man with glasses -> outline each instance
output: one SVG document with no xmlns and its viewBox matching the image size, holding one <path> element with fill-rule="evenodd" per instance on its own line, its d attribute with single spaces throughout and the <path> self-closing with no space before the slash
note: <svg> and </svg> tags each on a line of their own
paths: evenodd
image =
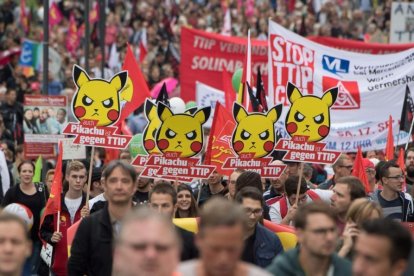
<svg viewBox="0 0 414 276">
<path fill-rule="evenodd" d="M 272 263 L 267 269 L 274 275 L 294 276 L 317 275 L 331 275 L 340 276 L 351 275 L 351 263 L 347 260 L 340 258 L 335 252 L 338 236 L 336 225 L 336 216 L 333 210 L 329 206 L 322 202 L 314 202 L 299 208 L 295 218 L 296 233 L 300 247 L 297 247 L 275 258 Z"/>
<path fill-rule="evenodd" d="M 317 187 L 320 189 L 331 189 L 335 186 L 336 180 L 342 177 L 349 176 L 351 175 L 352 170 L 353 166 L 353 162 L 351 158 L 349 158 L 346 154 L 342 154 L 338 159 L 336 163 L 334 164 L 332 168 L 333 168 L 334 174 L 332 178 L 322 183 Z"/>
<path fill-rule="evenodd" d="M 267 229 L 259 223 L 262 219 L 263 209 L 263 199 L 262 195 L 258 189 L 254 187 L 245 187 L 238 192 L 236 196 L 236 201 L 242 205 L 246 212 L 247 218 L 247 229 L 245 237 L 245 244 L 242 256 L 242 260 L 264 268 L 270 264 L 274 257 L 283 252 L 283 248 L 279 238 L 272 232 Z"/>
<path fill-rule="evenodd" d="M 113 264 L 113 271 L 112 275 L 124 276 L 129 275 L 141 276 L 142 275 L 167 276 L 172 276 L 180 260 L 180 238 L 171 220 L 155 211 L 142 206 L 136 210 L 127 215 L 122 222 L 119 234 L 115 241 Z"/>
<path fill-rule="evenodd" d="M 370 197 L 379 204 L 383 209 L 384 216 L 395 220 L 404 222 L 413 220 L 413 202 L 411 197 L 408 193 L 402 192 L 405 177 L 400 167 L 392 161 L 387 161 L 382 167 L 380 171 L 380 179 L 384 190 L 376 190 Z"/>
<path fill-rule="evenodd" d="M 299 176 L 289 176 L 285 182 L 285 195 L 276 202 L 270 206 L 269 214 L 272 222 L 280 224 L 291 225 L 292 223 L 298 207 L 305 204 L 313 201 L 317 201 L 321 200 L 327 203 L 330 203 L 330 198 L 333 193 L 331 190 L 309 189 L 306 180 L 302 177 L 299 190 L 299 196 L 296 205 L 297 193 L 297 188 L 299 180 Z"/>
</svg>

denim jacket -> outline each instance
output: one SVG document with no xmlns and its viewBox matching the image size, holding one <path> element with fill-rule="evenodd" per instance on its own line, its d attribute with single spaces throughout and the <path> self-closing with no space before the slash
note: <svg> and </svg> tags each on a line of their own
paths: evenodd
<svg viewBox="0 0 414 276">
<path fill-rule="evenodd" d="M 260 267 L 264 268 L 271 264 L 272 261 L 278 254 L 283 253 L 283 248 L 281 242 L 279 238 L 276 234 L 265 228 L 265 227 L 258 223 L 256 226 L 256 234 L 254 246 L 255 252 L 255 264 Z"/>
</svg>

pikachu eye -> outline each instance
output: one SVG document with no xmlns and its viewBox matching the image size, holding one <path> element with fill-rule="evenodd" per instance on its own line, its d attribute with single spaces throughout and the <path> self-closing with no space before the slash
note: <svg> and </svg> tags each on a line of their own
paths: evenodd
<svg viewBox="0 0 414 276">
<path fill-rule="evenodd" d="M 298 122 L 302 122 L 305 118 L 305 116 L 299 112 L 297 111 L 294 116 L 295 120 Z"/>
<path fill-rule="evenodd" d="M 88 106 L 90 106 L 93 102 L 93 100 L 87 96 L 85 94 L 82 99 L 82 101 L 83 105 Z"/>
<path fill-rule="evenodd" d="M 259 136 L 261 140 L 265 140 L 268 139 L 269 135 L 269 131 L 267 130 L 259 134 Z"/>
<path fill-rule="evenodd" d="M 314 119 L 315 123 L 319 124 L 323 122 L 324 121 L 324 117 L 323 114 L 321 114 L 316 116 L 312 119 Z"/>
<path fill-rule="evenodd" d="M 113 102 L 112 98 L 108 98 L 110 99 L 107 99 L 104 101 L 102 103 L 105 108 L 109 108 L 113 106 Z"/>
<path fill-rule="evenodd" d="M 192 131 L 186 134 L 187 139 L 192 140 L 194 140 L 197 136 L 197 135 L 196 131 Z"/>
<path fill-rule="evenodd" d="M 152 137 L 155 138 L 157 130 L 158 129 L 154 129 L 152 133 Z"/>
<path fill-rule="evenodd" d="M 241 138 L 244 140 L 250 139 L 248 138 L 252 135 L 250 133 L 244 130 L 243 129 L 241 133 Z"/>
<path fill-rule="evenodd" d="M 177 134 L 173 131 L 174 130 L 168 129 L 166 131 L 166 137 L 170 139 L 174 138 L 176 135 Z"/>
</svg>

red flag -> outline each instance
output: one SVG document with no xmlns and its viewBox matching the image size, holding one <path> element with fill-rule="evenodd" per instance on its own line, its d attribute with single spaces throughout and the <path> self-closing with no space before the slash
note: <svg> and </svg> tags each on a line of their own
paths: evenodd
<svg viewBox="0 0 414 276">
<path fill-rule="evenodd" d="M 362 154 L 361 147 L 358 147 L 356 158 L 355 157 L 353 168 L 352 175 L 360 179 L 365 189 L 365 191 L 367 194 L 372 191 L 371 190 L 366 174 L 365 169 L 363 165 L 363 158 Z"/>
<path fill-rule="evenodd" d="M 128 44 L 122 70 L 128 70 L 128 81 L 126 86 L 122 92 L 121 95 L 122 100 L 127 101 L 121 112 L 121 114 L 117 124 L 118 126 L 133 112 L 141 105 L 144 103 L 145 99 L 150 97 L 150 91 L 143 75 L 136 61 L 132 50 Z"/>
<path fill-rule="evenodd" d="M 61 204 L 62 182 L 62 157 L 63 155 L 62 142 L 59 142 L 58 158 L 55 170 L 55 174 L 54 175 L 49 198 L 40 221 L 40 225 L 42 225 L 44 220 L 46 216 L 55 214 L 61 211 Z"/>
<path fill-rule="evenodd" d="M 55 2 L 53 2 L 50 7 L 49 10 L 49 25 L 52 26 L 56 25 L 56 24 L 60 23 L 60 22 L 63 18 L 63 16 L 60 10 Z"/>
<path fill-rule="evenodd" d="M 20 3 L 20 23 L 23 28 L 24 32 L 27 34 L 29 31 L 29 20 L 28 16 L 26 12 L 26 5 L 25 0 L 21 0 Z"/>
<path fill-rule="evenodd" d="M 93 7 L 90 11 L 89 16 L 89 20 L 90 24 L 93 24 L 98 21 L 99 17 L 99 6 L 98 1 L 95 1 Z"/>
<path fill-rule="evenodd" d="M 69 26 L 68 35 L 66 41 L 66 47 L 69 52 L 73 54 L 77 49 L 79 45 L 80 41 L 79 37 L 76 23 L 75 18 L 73 13 L 71 13 L 70 16 Z"/>
<path fill-rule="evenodd" d="M 386 147 L 385 152 L 385 159 L 388 161 L 394 159 L 394 141 L 392 125 L 392 116 L 389 116 L 388 127 L 388 131 Z"/>
<path fill-rule="evenodd" d="M 139 45 L 139 58 L 140 64 L 142 64 L 144 60 L 147 55 L 147 32 L 145 28 L 142 31 L 142 32 Z"/>
<path fill-rule="evenodd" d="M 214 115 L 205 158 L 205 164 L 210 165 L 216 165 L 219 173 L 223 175 L 228 175 L 233 171 L 227 170 L 222 170 L 221 167 L 222 165 L 228 157 L 234 157 L 230 146 L 231 142 L 232 134 L 235 127 L 235 123 L 230 113 L 218 102 L 216 102 Z"/>
<path fill-rule="evenodd" d="M 222 79 L 225 96 L 225 107 L 227 111 L 231 113 L 232 112 L 233 104 L 236 99 L 236 91 L 234 91 L 232 85 L 231 81 L 231 77 L 229 73 L 225 70 L 223 70 L 222 73 Z"/>
<path fill-rule="evenodd" d="M 82 220 L 81 218 L 80 220 L 79 220 L 73 224 L 68 228 L 66 233 L 67 235 L 67 241 L 68 253 L 68 257 L 70 257 L 70 252 L 73 241 L 79 226 Z"/>
<path fill-rule="evenodd" d="M 401 169 L 404 175 L 405 175 L 406 168 L 405 167 L 405 159 L 404 157 L 405 153 L 403 148 L 400 148 L 399 153 L 398 160 L 397 158 L 397 163 Z M 402 190 L 405 192 L 406 190 L 406 182 L 404 179 L 403 188 Z"/>
</svg>

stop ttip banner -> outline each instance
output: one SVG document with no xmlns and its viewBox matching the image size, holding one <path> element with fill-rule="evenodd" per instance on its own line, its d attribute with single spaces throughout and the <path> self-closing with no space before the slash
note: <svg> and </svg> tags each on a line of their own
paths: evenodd
<svg viewBox="0 0 414 276">
<path fill-rule="evenodd" d="M 285 124 L 284 120 L 291 104 L 286 89 L 288 81 L 296 85 L 303 94 L 319 97 L 333 87 L 338 87 L 337 97 L 330 114 L 332 132 L 326 140 L 329 149 L 348 151 L 354 151 L 358 145 L 362 146 L 362 150 L 377 149 L 383 145 L 383 138 L 386 133 L 383 125 L 391 114 L 394 120 L 392 128 L 397 129 L 401 115 L 406 88 L 414 89 L 414 68 L 412 64 L 414 60 L 414 49 L 392 54 L 379 55 L 362 54 L 340 50 L 315 43 L 292 32 L 269 20 L 269 41 L 268 94 L 270 105 L 283 104 L 283 113 L 277 127 L 283 133 Z M 403 144 L 407 136 L 394 139 Z"/>
</svg>

